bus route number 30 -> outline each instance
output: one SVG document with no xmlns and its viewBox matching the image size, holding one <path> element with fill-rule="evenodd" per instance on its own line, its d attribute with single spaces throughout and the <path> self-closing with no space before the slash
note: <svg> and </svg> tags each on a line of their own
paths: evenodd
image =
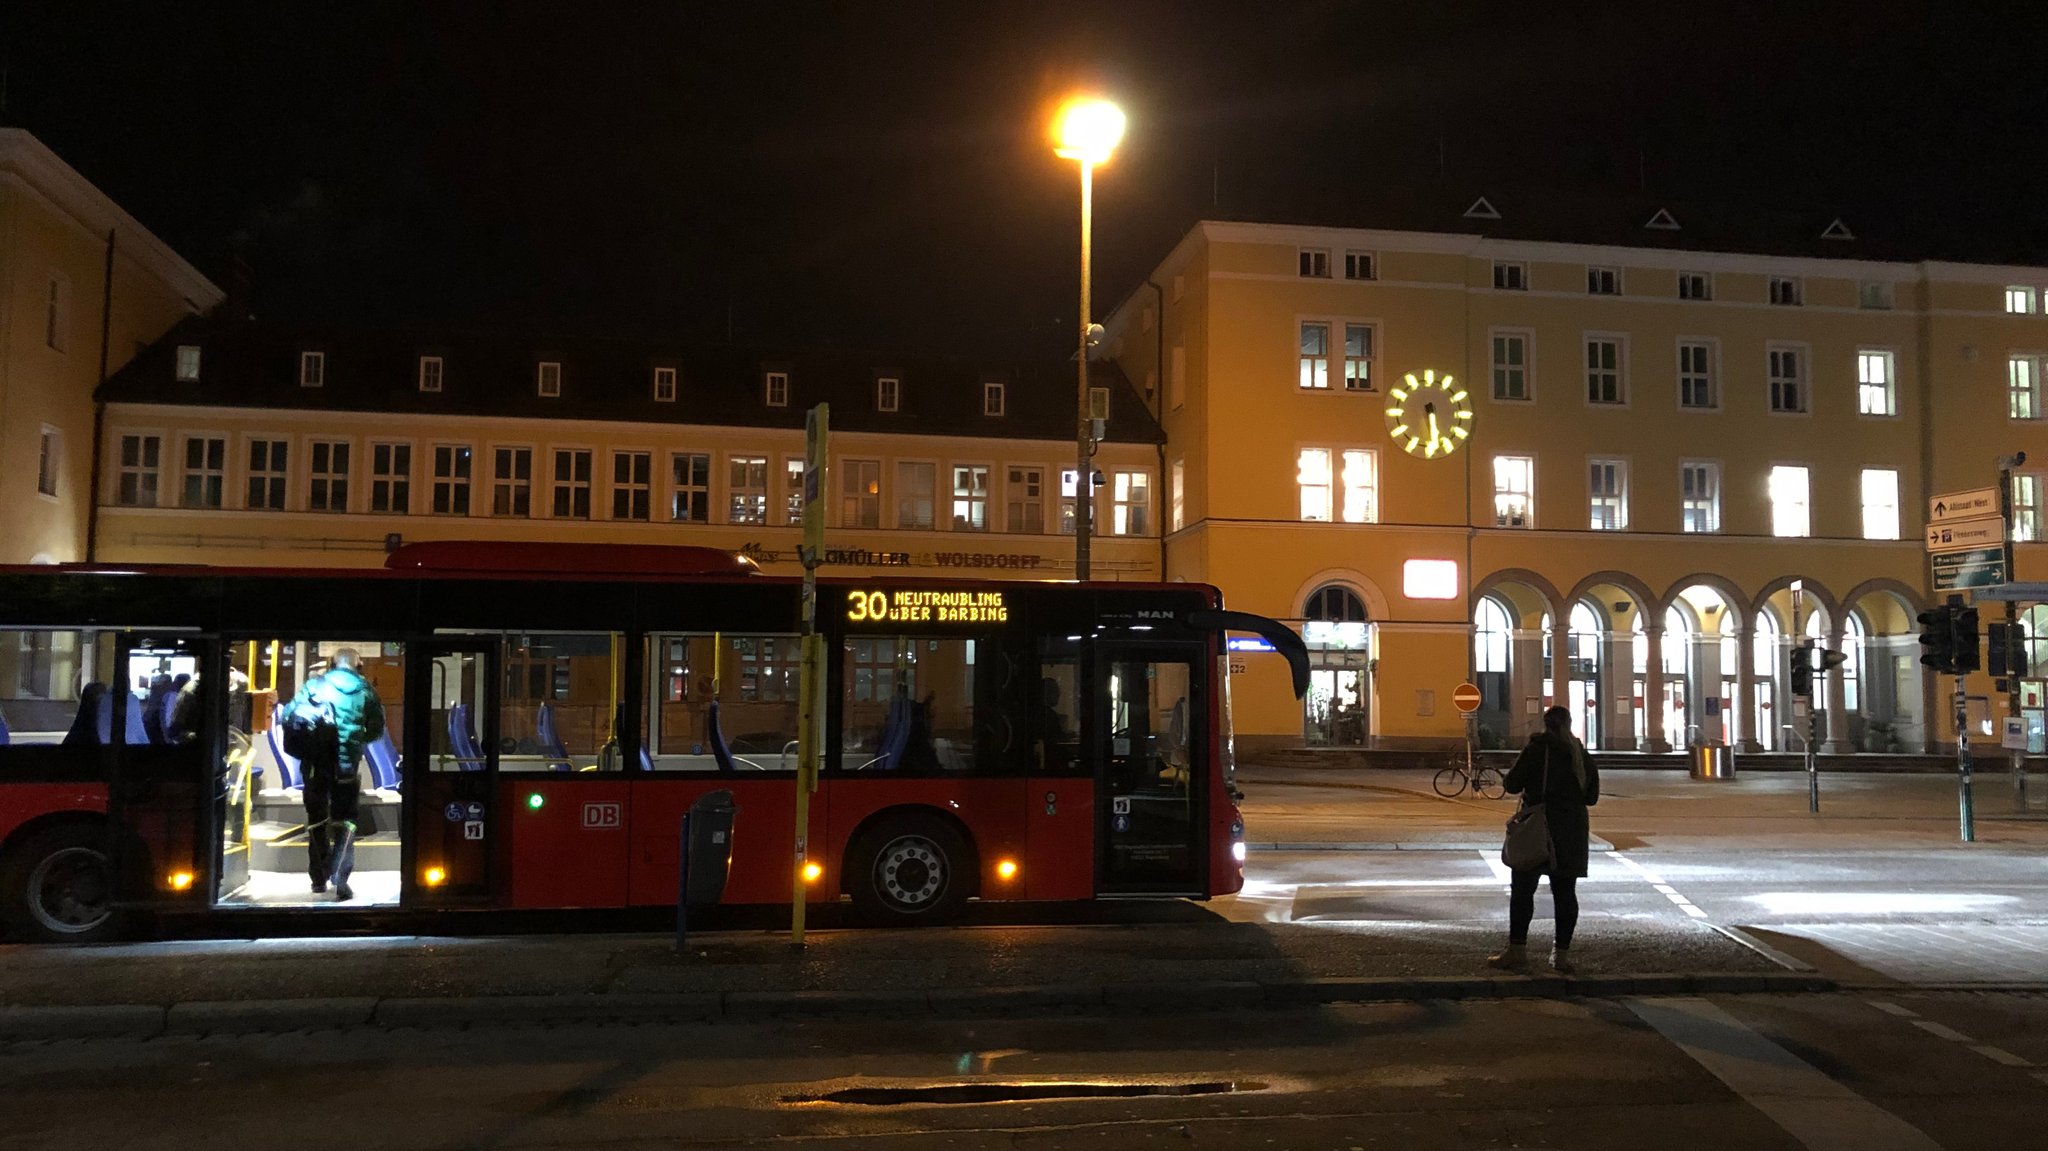
<svg viewBox="0 0 2048 1151">
<path fill-rule="evenodd" d="M 910 622 L 971 624 L 1008 622 L 1005 592 L 980 590 L 897 590 L 893 591 L 849 589 L 847 593 L 847 620 L 855 623 Z"/>
</svg>

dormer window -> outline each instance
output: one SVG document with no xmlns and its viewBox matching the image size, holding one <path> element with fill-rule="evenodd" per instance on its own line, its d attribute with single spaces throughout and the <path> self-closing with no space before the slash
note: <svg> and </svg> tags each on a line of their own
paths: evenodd
<svg viewBox="0 0 2048 1151">
<path fill-rule="evenodd" d="M 561 395 L 562 381 L 562 364 L 558 361 L 542 361 L 537 364 L 536 379 L 537 396 L 548 398 L 557 398 Z"/>
<path fill-rule="evenodd" d="M 316 351 L 305 351 L 301 353 L 299 368 L 299 381 L 301 387 L 316 388 L 324 386 L 324 353 Z"/>
<path fill-rule="evenodd" d="M 439 393 L 443 391 L 444 363 L 441 356 L 420 356 L 418 363 L 418 390 L 423 393 Z"/>
<path fill-rule="evenodd" d="M 767 406 L 780 408 L 788 406 L 789 392 L 789 375 L 785 372 L 766 372 L 764 378 L 764 399 Z"/>
<path fill-rule="evenodd" d="M 984 384 L 984 416 L 999 417 L 1005 415 L 1005 387 L 1002 383 L 988 382 Z"/>
<path fill-rule="evenodd" d="M 200 379 L 201 363 L 201 347 L 196 345 L 181 345 L 176 350 L 175 379 L 180 382 L 196 382 Z"/>
<path fill-rule="evenodd" d="M 653 374 L 653 398 L 656 402 L 671 403 L 677 399 L 678 379 L 677 369 L 673 367 L 656 367 Z"/>
<path fill-rule="evenodd" d="M 898 412 L 900 407 L 901 382 L 899 377 L 879 377 L 876 382 L 876 407 L 879 412 Z"/>
</svg>

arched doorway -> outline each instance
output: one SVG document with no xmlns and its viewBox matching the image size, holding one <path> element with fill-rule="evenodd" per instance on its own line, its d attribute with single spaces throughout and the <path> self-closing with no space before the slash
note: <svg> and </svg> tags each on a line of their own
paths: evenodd
<svg viewBox="0 0 2048 1151">
<path fill-rule="evenodd" d="M 1699 583 L 1680 588 L 1666 612 L 1663 641 L 1664 696 L 1660 709 L 1665 739 L 1673 749 L 1701 743 L 1732 742 L 1736 734 L 1733 709 L 1739 694 L 1740 656 L 1734 605 L 1715 586 Z"/>
<path fill-rule="evenodd" d="M 1591 600 L 1581 599 L 1571 607 L 1567 637 L 1566 690 L 1564 704 L 1573 714 L 1574 725 L 1588 748 L 1605 748 L 1601 708 L 1607 697 L 1605 690 L 1609 632 L 1602 608 Z"/>
<path fill-rule="evenodd" d="M 1754 632 L 1751 656 L 1755 695 L 1755 712 L 1750 718 L 1752 736 L 1762 751 L 1780 751 L 1784 738 L 1783 725 L 1790 722 L 1789 708 L 1781 718 L 1778 693 L 1777 668 L 1782 645 L 1781 628 L 1774 611 L 1767 607 L 1758 611 L 1754 621 Z"/>
<path fill-rule="evenodd" d="M 1501 582 L 1482 594 L 1475 603 L 1473 621 L 1473 662 L 1475 681 L 1481 692 L 1481 705 L 1475 717 L 1480 746 L 1498 748 L 1519 746 L 1540 725 L 1542 708 L 1552 695 L 1549 595 L 1523 582 Z"/>
<path fill-rule="evenodd" d="M 1342 584 L 1325 584 L 1309 594 L 1303 608 L 1303 637 L 1311 659 L 1310 687 L 1304 702 L 1304 739 L 1310 746 L 1364 745 L 1369 734 L 1369 631 L 1366 605 L 1360 595 Z"/>
<path fill-rule="evenodd" d="M 1925 745 L 1926 733 L 1916 605 L 1901 589 L 1877 588 L 1856 596 L 1844 612 L 1841 650 L 1846 659 L 1840 668 L 1844 722 L 1841 726 L 1840 751 L 1893 752 L 1916 750 Z"/>
</svg>

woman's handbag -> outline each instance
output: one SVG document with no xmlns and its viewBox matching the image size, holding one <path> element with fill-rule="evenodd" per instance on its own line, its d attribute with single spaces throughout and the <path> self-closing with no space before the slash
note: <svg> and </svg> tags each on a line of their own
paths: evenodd
<svg viewBox="0 0 2048 1151">
<path fill-rule="evenodd" d="M 1553 846 L 1544 803 L 1526 803 L 1508 820 L 1501 858 L 1503 864 L 1514 870 L 1541 869 L 1551 865 Z M 1547 774 L 1551 748 L 1546 746 L 1544 770 L 1544 790 L 1547 798 Z"/>
</svg>

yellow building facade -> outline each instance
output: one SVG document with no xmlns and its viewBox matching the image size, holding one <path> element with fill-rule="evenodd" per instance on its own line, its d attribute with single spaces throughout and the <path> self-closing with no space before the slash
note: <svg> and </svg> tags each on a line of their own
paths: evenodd
<svg viewBox="0 0 2048 1151">
<path fill-rule="evenodd" d="M 1781 256 L 1697 247 L 1668 212 L 1644 213 L 1640 246 L 1496 238 L 1499 215 L 1482 200 L 1450 231 L 1386 231 L 1208 222 L 1195 226 L 1108 322 L 1107 348 L 1156 403 L 1166 442 L 1163 488 L 1168 577 L 1218 583 L 1234 607 L 1300 623 L 1320 665 L 1305 709 L 1288 703 L 1277 656 L 1241 652 L 1237 734 L 1249 744 L 1431 745 L 1466 734 L 1451 694 L 1468 679 L 1482 690 L 1476 732 L 1484 745 L 1518 745 L 1551 702 L 1567 705 L 1595 746 L 1656 751 L 1722 740 L 1749 751 L 1801 747 L 1809 718 L 1790 692 L 1790 650 L 1800 635 L 1849 658 L 1816 692 L 1813 728 L 1822 751 L 1916 751 L 1952 739 L 1947 679 L 1922 673 L 1915 614 L 1934 600 L 1923 536 L 1932 495 L 1996 484 L 2001 454 L 2030 454 L 2014 481 L 2018 579 L 2043 579 L 2040 467 L 2048 463 L 2040 390 L 2048 268 L 1868 259 L 1842 221 L 1818 224 Z M 1441 424 L 1470 428 L 1432 453 L 1416 410 L 1389 417 L 1410 393 L 1434 399 Z M 2005 698 L 1981 675 L 1968 682 L 1979 733 L 2005 710 Z M 2027 680 L 2020 701 L 2039 726 L 2040 683 Z"/>
<path fill-rule="evenodd" d="M 222 300 L 218 289 L 34 137 L 21 129 L 0 128 L 0 563 L 67 563 L 85 558 L 90 520 L 95 391 L 105 371 L 117 370 L 184 317 L 211 309 Z"/>
</svg>

